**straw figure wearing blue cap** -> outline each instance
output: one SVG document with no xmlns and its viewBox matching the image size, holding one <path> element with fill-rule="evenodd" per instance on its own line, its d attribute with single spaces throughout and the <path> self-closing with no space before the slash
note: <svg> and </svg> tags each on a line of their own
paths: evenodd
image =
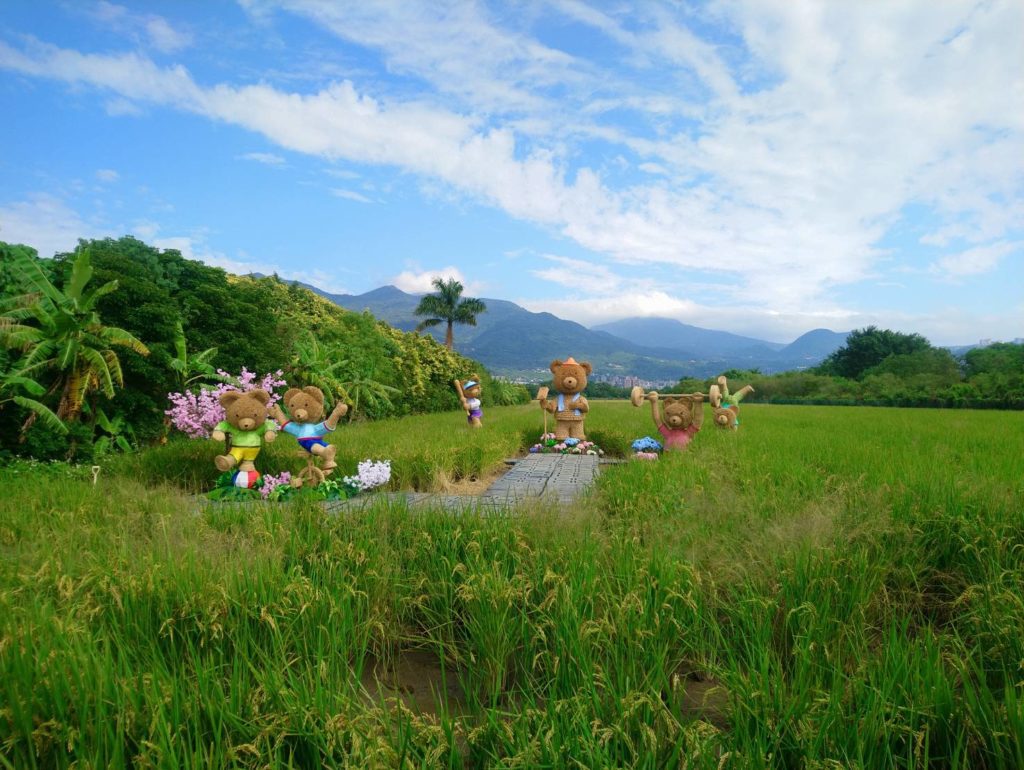
<svg viewBox="0 0 1024 770">
<path fill-rule="evenodd" d="M 482 427 L 481 386 L 479 375 L 471 374 L 469 379 L 462 381 L 455 379 L 454 383 L 463 408 L 467 414 L 467 421 L 470 426 L 476 428 Z"/>
</svg>

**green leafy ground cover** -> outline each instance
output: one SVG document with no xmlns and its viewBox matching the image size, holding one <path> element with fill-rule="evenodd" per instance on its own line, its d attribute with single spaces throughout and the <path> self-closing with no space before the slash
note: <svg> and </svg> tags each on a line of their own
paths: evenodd
<svg viewBox="0 0 1024 770">
<path fill-rule="evenodd" d="M 706 427 L 684 454 L 605 468 L 590 496 L 561 509 L 535 504 L 507 517 L 410 510 L 387 501 L 335 517 L 310 504 L 197 507 L 181 487 L 147 480 L 157 461 L 104 469 L 96 487 L 88 476 L 29 470 L 0 476 L 0 763 L 10 767 L 364 767 L 1015 768 L 1024 766 L 1024 516 L 1024 415 L 1013 413 L 750 405 L 737 435 Z M 490 466 L 536 440 L 541 422 L 535 406 L 488 410 L 483 431 L 463 431 L 457 413 L 341 427 L 335 434 L 343 466 L 373 454 L 394 460 L 397 487 L 437 484 L 441 471 Z M 587 426 L 605 448 L 651 433 L 648 414 L 624 404 L 595 403 Z M 194 442 L 196 471 L 215 476 L 202 442 Z M 172 445 L 156 456 L 165 464 L 177 463 L 184 450 Z M 412 659 L 433 674 L 402 681 Z M 373 686 L 374 673 L 395 686 Z"/>
</svg>

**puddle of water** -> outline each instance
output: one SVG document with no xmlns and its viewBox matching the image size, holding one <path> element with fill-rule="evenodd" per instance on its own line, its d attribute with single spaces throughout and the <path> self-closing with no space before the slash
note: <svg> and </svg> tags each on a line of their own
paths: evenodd
<svg viewBox="0 0 1024 770">
<path fill-rule="evenodd" d="M 680 689 L 675 696 L 675 702 L 683 719 L 701 719 L 722 730 L 727 730 L 729 726 L 727 717 L 729 705 L 728 693 L 720 683 L 712 679 L 704 680 L 686 678 L 682 680 Z"/>
<path fill-rule="evenodd" d="M 371 658 L 366 661 L 361 681 L 363 687 L 373 701 L 380 702 L 389 699 L 400 699 L 410 710 L 438 717 L 443 711 L 460 716 L 468 711 L 466 697 L 455 668 L 451 665 L 443 666 L 435 653 L 428 650 L 416 649 L 402 651 L 397 658 L 386 665 Z"/>
<path fill-rule="evenodd" d="M 400 699 L 407 708 L 419 713 L 436 717 L 444 713 L 461 717 L 470 715 L 470 707 L 457 670 L 452 664 L 442 665 L 436 653 L 425 649 L 402 650 L 388 665 L 369 657 L 360 682 L 372 701 L 378 704 L 390 699 Z M 722 730 L 728 730 L 729 697 L 725 689 L 717 680 L 682 676 L 672 698 L 674 709 L 683 720 L 701 719 Z"/>
</svg>

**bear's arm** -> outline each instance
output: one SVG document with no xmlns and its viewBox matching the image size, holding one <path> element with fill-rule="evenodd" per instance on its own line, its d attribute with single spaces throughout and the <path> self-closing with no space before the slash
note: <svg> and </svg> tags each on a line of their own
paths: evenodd
<svg viewBox="0 0 1024 770">
<path fill-rule="evenodd" d="M 330 416 L 324 422 L 328 432 L 330 432 L 336 429 L 340 418 L 347 414 L 348 408 L 346 404 L 339 402 L 334 408 Z"/>
<path fill-rule="evenodd" d="M 572 403 L 572 407 L 577 408 L 580 412 L 585 413 L 589 411 L 589 404 L 586 398 L 582 394 L 577 401 Z"/>
<path fill-rule="evenodd" d="M 652 412 L 652 417 L 656 426 L 660 431 L 664 426 L 664 424 L 660 410 L 659 400 L 656 398 L 651 398 Z"/>
<path fill-rule="evenodd" d="M 271 443 L 276 440 L 277 434 L 276 430 L 277 426 L 275 422 L 268 418 L 261 427 L 257 429 L 259 435 L 262 435 L 264 442 Z"/>
</svg>

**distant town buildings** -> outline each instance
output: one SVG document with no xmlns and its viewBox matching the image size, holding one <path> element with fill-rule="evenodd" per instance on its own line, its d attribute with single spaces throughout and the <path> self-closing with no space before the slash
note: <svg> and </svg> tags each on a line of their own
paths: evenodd
<svg viewBox="0 0 1024 770">
<path fill-rule="evenodd" d="M 596 382 L 603 382 L 618 387 L 625 387 L 630 388 L 638 386 L 647 389 L 661 388 L 674 385 L 676 381 L 656 380 L 647 380 L 631 375 L 603 375 L 599 374 L 592 377 Z"/>
</svg>

